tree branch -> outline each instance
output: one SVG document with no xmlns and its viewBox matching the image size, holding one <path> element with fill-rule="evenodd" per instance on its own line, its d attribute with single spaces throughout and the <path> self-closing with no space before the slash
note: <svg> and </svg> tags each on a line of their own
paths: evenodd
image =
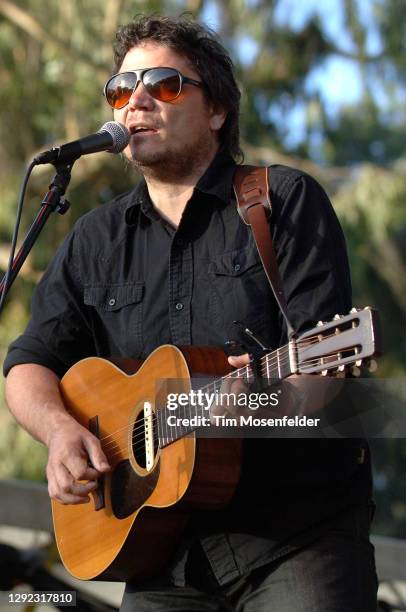
<svg viewBox="0 0 406 612">
<path fill-rule="evenodd" d="M 363 53 L 347 51 L 329 42 L 327 46 L 327 50 L 331 53 L 349 59 L 362 63 L 375 63 L 380 61 L 387 57 L 388 53 L 386 49 L 377 54 L 371 55 Z"/>
<path fill-rule="evenodd" d="M 79 61 L 88 64 L 93 67 L 101 78 L 105 78 L 108 71 L 107 65 L 97 63 L 92 56 L 73 48 L 69 43 L 58 38 L 46 31 L 38 21 L 19 7 L 6 0 L 0 0 L 0 12 L 14 24 L 23 30 L 33 38 L 42 44 L 47 44 L 66 54 L 69 54 L 75 61 Z"/>
</svg>

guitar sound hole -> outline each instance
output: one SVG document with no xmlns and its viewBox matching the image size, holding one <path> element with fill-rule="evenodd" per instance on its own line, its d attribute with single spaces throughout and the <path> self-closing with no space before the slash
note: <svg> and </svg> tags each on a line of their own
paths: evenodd
<svg viewBox="0 0 406 612">
<path fill-rule="evenodd" d="M 147 462 L 148 453 L 146 435 L 146 426 L 144 414 L 144 410 L 141 410 L 134 423 L 132 439 L 132 447 L 134 456 L 137 463 L 141 468 L 148 469 Z M 158 437 L 156 425 L 156 416 L 153 414 L 152 421 L 152 439 L 151 450 L 153 447 L 152 454 L 152 458 L 155 458 L 158 448 Z"/>
</svg>

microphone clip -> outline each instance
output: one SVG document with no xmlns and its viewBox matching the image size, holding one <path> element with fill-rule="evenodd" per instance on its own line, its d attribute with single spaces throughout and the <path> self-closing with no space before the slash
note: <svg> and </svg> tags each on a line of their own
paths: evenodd
<svg viewBox="0 0 406 612">
<path fill-rule="evenodd" d="M 57 172 L 49 186 L 49 189 L 42 200 L 41 205 L 50 208 L 53 212 L 57 212 L 62 215 L 65 214 L 70 207 L 70 202 L 64 197 L 63 197 L 68 187 L 71 177 L 71 173 L 73 162 L 68 163 L 54 164 Z"/>
</svg>

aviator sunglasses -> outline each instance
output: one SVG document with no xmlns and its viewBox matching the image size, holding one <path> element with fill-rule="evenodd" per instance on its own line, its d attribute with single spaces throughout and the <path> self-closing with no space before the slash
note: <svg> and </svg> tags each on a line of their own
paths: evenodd
<svg viewBox="0 0 406 612">
<path fill-rule="evenodd" d="M 155 99 L 165 102 L 169 102 L 176 99 L 180 95 L 184 83 L 202 87 L 203 83 L 182 75 L 177 69 L 166 67 L 154 67 L 152 68 L 135 70 L 123 72 L 112 76 L 107 82 L 104 88 L 104 94 L 109 105 L 114 109 L 120 109 L 127 105 L 132 94 L 140 82 L 142 82 L 147 92 Z"/>
</svg>

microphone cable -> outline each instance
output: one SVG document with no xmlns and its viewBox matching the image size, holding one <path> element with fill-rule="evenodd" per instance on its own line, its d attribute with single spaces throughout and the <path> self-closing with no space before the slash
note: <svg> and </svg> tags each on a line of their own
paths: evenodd
<svg viewBox="0 0 406 612">
<path fill-rule="evenodd" d="M 31 173 L 37 162 L 32 160 L 26 170 L 25 175 L 20 190 L 18 202 L 16 219 L 13 232 L 10 253 L 7 269 L 0 286 L 1 290 L 0 305 L 0 314 L 3 308 L 7 291 L 9 279 L 12 271 L 19 230 L 21 219 L 24 200 L 27 186 Z"/>
</svg>

